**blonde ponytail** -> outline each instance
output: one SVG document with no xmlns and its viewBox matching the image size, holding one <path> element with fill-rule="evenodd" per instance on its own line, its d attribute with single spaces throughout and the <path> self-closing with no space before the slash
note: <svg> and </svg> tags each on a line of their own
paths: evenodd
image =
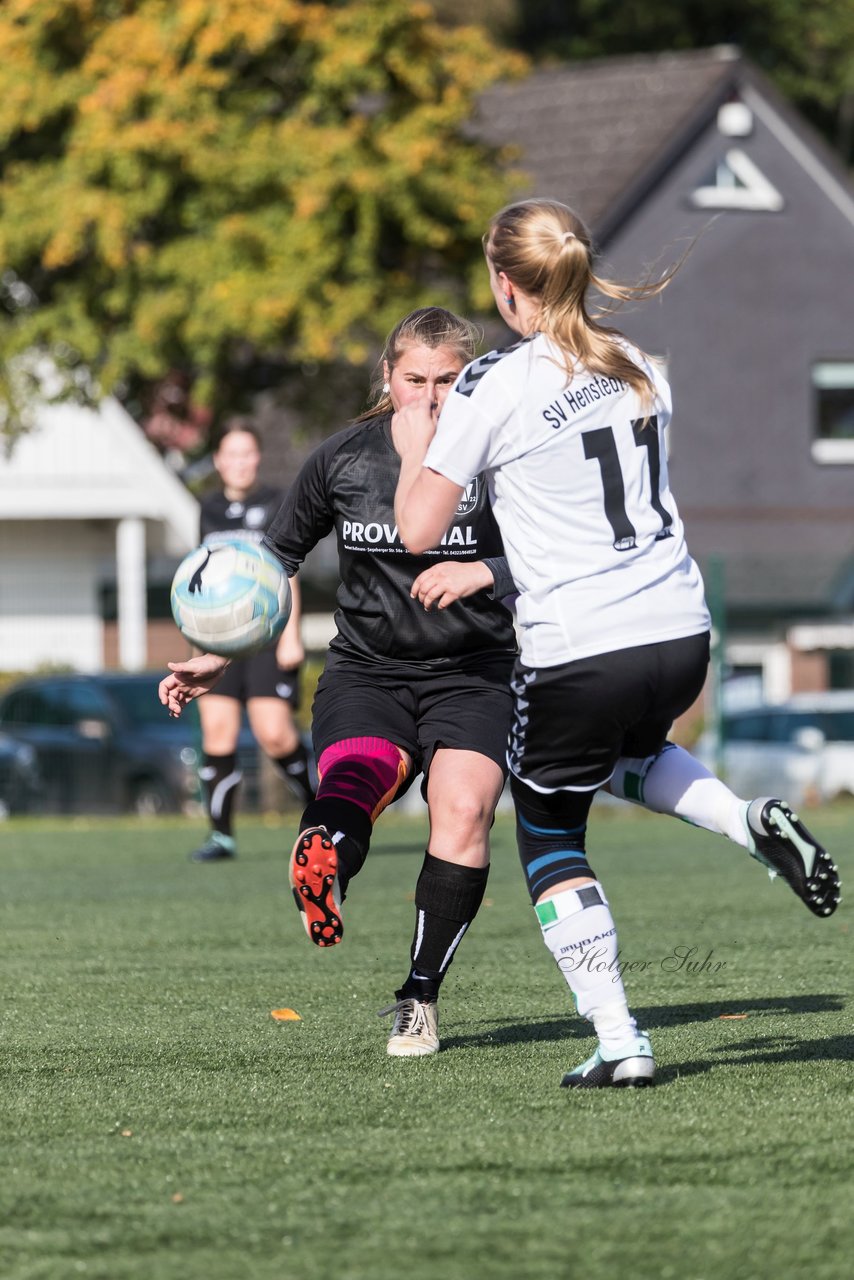
<svg viewBox="0 0 854 1280">
<path fill-rule="evenodd" d="M 561 351 L 561 364 L 570 379 L 578 364 L 597 374 L 622 380 L 636 391 L 647 414 L 651 409 L 655 391 L 649 375 L 625 351 L 623 334 L 599 320 L 617 307 L 609 308 L 592 315 L 588 307 L 587 296 L 591 288 L 619 305 L 656 296 L 666 287 L 686 256 L 658 279 L 626 285 L 595 276 L 592 269 L 593 249 L 588 231 L 576 214 L 560 202 L 544 199 L 531 199 L 507 206 L 494 216 L 484 242 L 486 255 L 496 272 L 504 272 L 510 281 L 538 304 L 534 328 L 548 336 Z"/>
</svg>

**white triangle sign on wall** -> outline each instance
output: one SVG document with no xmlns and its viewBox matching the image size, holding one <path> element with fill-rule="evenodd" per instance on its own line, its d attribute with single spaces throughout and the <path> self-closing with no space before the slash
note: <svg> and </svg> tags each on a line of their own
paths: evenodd
<svg viewBox="0 0 854 1280">
<path fill-rule="evenodd" d="M 695 207 L 707 209 L 735 209 L 774 212 L 780 211 L 785 205 L 782 195 L 743 151 L 734 148 L 727 151 L 723 160 L 719 161 L 709 181 L 695 189 L 691 196 L 691 201 Z"/>
</svg>

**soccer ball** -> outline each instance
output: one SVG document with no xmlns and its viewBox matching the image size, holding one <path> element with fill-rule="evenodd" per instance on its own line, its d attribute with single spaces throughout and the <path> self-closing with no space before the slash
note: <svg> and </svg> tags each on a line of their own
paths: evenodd
<svg viewBox="0 0 854 1280">
<path fill-rule="evenodd" d="M 181 562 L 173 579 L 170 598 L 174 620 L 185 638 L 204 651 L 230 658 L 251 656 L 273 643 L 284 629 L 291 611 L 291 596 L 288 579 L 280 564 L 272 554 L 254 543 L 235 539 L 197 548 Z"/>
</svg>

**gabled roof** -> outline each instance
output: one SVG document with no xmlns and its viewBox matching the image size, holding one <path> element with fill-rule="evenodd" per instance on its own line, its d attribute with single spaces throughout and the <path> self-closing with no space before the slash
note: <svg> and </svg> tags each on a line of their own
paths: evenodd
<svg viewBox="0 0 854 1280">
<path fill-rule="evenodd" d="M 178 546 L 186 550 L 197 544 L 198 502 L 170 470 L 118 401 L 108 397 L 94 410 L 70 402 L 40 407 L 35 430 L 21 437 L 9 458 L 0 453 L 0 509 L 4 520 L 115 519 L 132 516 L 160 521 L 166 526 Z"/>
<path fill-rule="evenodd" d="M 477 135 L 493 145 L 512 147 L 515 166 L 529 177 L 524 194 L 549 195 L 571 205 L 589 225 L 600 243 L 607 239 L 707 125 L 720 105 L 736 95 L 759 94 L 771 105 L 791 145 L 809 151 L 812 162 L 824 170 L 830 184 L 838 184 L 850 200 L 848 176 L 835 154 L 753 65 L 731 45 L 706 50 L 642 55 L 569 63 L 535 71 L 524 80 L 496 85 L 481 97 L 475 128 Z"/>
</svg>

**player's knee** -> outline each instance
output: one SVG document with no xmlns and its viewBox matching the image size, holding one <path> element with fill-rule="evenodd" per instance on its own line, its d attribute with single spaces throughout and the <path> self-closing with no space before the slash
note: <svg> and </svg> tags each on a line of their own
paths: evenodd
<svg viewBox="0 0 854 1280">
<path fill-rule="evenodd" d="M 619 758 L 609 783 L 609 791 L 618 798 L 644 805 L 644 789 L 647 776 L 654 765 L 664 754 L 673 748 L 674 744 L 667 741 L 659 752 L 645 757 L 632 757 L 624 756 Z"/>
<path fill-rule="evenodd" d="M 486 836 L 491 825 L 494 809 L 493 797 L 482 792 L 463 790 L 458 788 L 447 794 L 443 791 L 438 795 L 433 791 L 428 790 L 428 799 L 431 807 L 440 817 L 443 827 L 452 829 L 462 842 Z"/>
<path fill-rule="evenodd" d="M 299 736 L 295 728 L 291 727 L 286 730 L 282 729 L 275 731 L 255 731 L 256 740 L 263 751 L 274 760 L 283 756 L 290 755 L 298 746 L 300 741 Z"/>
<path fill-rule="evenodd" d="M 319 785 L 317 795 L 318 799 L 329 797 L 347 799 L 363 808 L 374 820 L 394 798 L 408 775 L 410 764 L 408 756 L 394 744 L 384 739 L 367 736 L 347 739 L 331 745 L 322 752 L 318 761 Z"/>
</svg>

